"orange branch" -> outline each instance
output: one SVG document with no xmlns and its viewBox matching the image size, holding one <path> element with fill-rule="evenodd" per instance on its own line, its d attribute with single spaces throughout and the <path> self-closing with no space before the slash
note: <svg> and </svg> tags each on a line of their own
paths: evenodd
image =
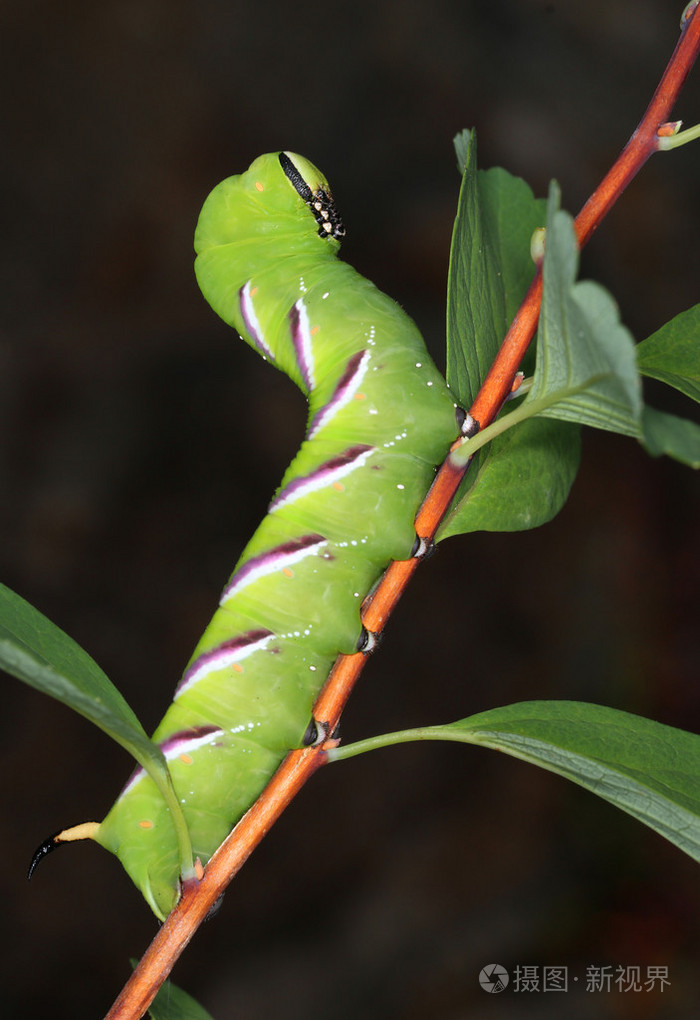
<svg viewBox="0 0 700 1020">
<path fill-rule="evenodd" d="M 324 746 L 294 750 L 288 754 L 267 787 L 210 860 L 200 881 L 194 880 L 184 889 L 180 902 L 167 919 L 105 1020 L 139 1020 L 196 930 L 243 864 L 304 784 L 325 761 Z M 669 118 L 671 109 L 700 50 L 700 16 L 697 5 L 688 8 L 680 39 L 645 114 L 626 148 L 575 219 L 580 245 L 584 245 L 635 174 L 657 148 L 657 135 Z M 494 419 L 512 387 L 513 379 L 536 328 L 543 291 L 539 269 L 469 412 L 482 428 Z M 339 656 L 313 710 L 315 718 L 326 725 L 331 736 L 337 726 L 343 709 L 368 657 L 358 653 Z M 379 635 L 421 560 L 393 561 L 373 593 L 364 602 L 362 614 L 363 626 Z M 448 455 L 416 517 L 417 534 L 432 540 L 467 468 L 456 468 Z"/>
</svg>

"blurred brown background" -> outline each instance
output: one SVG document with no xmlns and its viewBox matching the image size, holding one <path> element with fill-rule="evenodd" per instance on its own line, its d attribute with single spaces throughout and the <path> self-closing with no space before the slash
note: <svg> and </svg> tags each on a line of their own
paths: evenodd
<svg viewBox="0 0 700 1020">
<path fill-rule="evenodd" d="M 304 407 L 293 387 L 261 362 L 208 310 L 193 281 L 191 243 L 199 208 L 210 187 L 266 150 L 291 147 L 327 172 L 349 230 L 344 256 L 409 308 L 442 364 L 447 258 L 458 187 L 451 137 L 465 125 L 478 127 L 481 166 L 502 164 L 544 194 L 551 176 L 560 180 L 565 206 L 575 212 L 631 133 L 675 44 L 681 0 L 462 0 L 381 0 L 305 5 L 263 0 L 24 1 L 0 11 L 2 242 L 0 345 L 0 576 L 85 646 L 120 687 L 149 730 L 156 724 L 226 578 L 302 435 Z M 406 745 L 326 770 L 312 782 L 245 868 L 174 974 L 220 1020 L 333 1013 L 337 1018 L 518 1017 L 696 1017 L 699 892 L 695 865 L 642 826 L 565 781 L 482 749 Z M 596 701 L 697 730 L 700 723 L 697 671 L 698 486 L 692 473 L 667 461 L 650 461 L 632 441 L 588 434 L 581 473 L 567 507 L 552 525 L 524 535 L 478 535 L 448 542 L 418 576 L 345 715 L 345 740 L 403 726 L 452 720 L 509 701 L 554 697 Z M 103 1015 L 156 924 L 115 860 L 92 844 L 66 849 L 45 863 L 29 887 L 23 874 L 38 840 L 66 824 L 103 816 L 131 768 L 126 756 L 90 725 L 11 679 L 4 679 L 2 842 L 3 1014 L 9 1017 L 93 1018 Z M 613 291 L 639 340 L 698 299 L 699 153 L 698 145 L 653 160 L 590 246 L 582 266 Z M 570 966 L 569 995 L 482 993 L 477 972 L 490 963 Z M 664 994 L 584 994 L 585 967 L 668 965 L 671 986 Z M 690 125 L 700 118 L 700 67 L 676 110 Z"/>
</svg>

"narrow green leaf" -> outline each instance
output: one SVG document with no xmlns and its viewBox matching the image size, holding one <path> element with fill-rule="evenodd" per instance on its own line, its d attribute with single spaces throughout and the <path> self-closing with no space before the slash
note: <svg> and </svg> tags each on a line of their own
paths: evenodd
<svg viewBox="0 0 700 1020">
<path fill-rule="evenodd" d="M 493 531 L 514 531 L 532 529 L 552 519 L 564 504 L 577 473 L 580 459 L 580 430 L 574 425 L 536 418 L 532 418 L 498 436 L 481 454 L 491 450 L 493 455 L 483 464 L 482 460 L 472 465 L 467 476 L 471 484 L 459 492 L 455 503 L 438 530 L 436 541 L 456 535 L 480 530 Z"/>
<path fill-rule="evenodd" d="M 515 704 L 480 713 L 452 724 L 403 731 L 340 747 L 327 753 L 330 760 L 340 760 L 371 749 L 412 740 L 453 740 L 490 747 L 564 776 L 620 808 L 666 838 L 696 860 L 700 862 L 700 736 L 635 715 L 602 706 L 570 701 L 541 701 Z"/>
<path fill-rule="evenodd" d="M 525 403 L 538 404 L 538 414 L 639 437 L 641 428 L 641 387 L 632 337 L 620 321 L 617 307 L 611 296 L 599 285 L 590 281 L 575 282 L 578 265 L 578 250 L 572 217 L 559 209 L 559 189 L 553 183 L 550 195 L 543 270 L 543 295 L 537 343 L 537 360 L 533 384 Z"/>
<path fill-rule="evenodd" d="M 147 736 L 139 720 L 120 693 L 90 656 L 74 641 L 36 609 L 4 585 L 0 584 L 0 668 L 38 690 L 53 697 L 91 721 L 127 750 L 153 779 L 170 809 L 177 834 L 181 860 L 181 872 L 186 878 L 192 871 L 192 853 L 185 820 L 173 788 L 165 757 L 160 750 Z"/>
<path fill-rule="evenodd" d="M 700 426 L 693 422 L 655 409 L 645 405 L 643 413 L 643 436 L 641 442 L 650 455 L 657 456 L 665 454 L 695 469 L 700 468 Z"/>
<path fill-rule="evenodd" d="M 78 644 L 27 602 L 4 585 L 0 584 L 0 667 L 26 683 L 66 704 L 100 727 L 135 756 L 152 756 L 160 753 L 148 738 L 138 719 L 122 696 L 97 664 Z"/>
<path fill-rule="evenodd" d="M 653 334 L 637 346 L 636 351 L 639 370 L 643 375 L 657 379 L 677 389 L 695 401 L 700 401 L 700 303 L 676 316 Z"/>
</svg>

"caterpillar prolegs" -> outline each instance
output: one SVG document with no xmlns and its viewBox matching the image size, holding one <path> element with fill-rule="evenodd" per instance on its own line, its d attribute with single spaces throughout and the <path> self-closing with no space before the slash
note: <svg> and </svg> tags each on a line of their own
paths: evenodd
<svg viewBox="0 0 700 1020">
<path fill-rule="evenodd" d="M 206 199 L 195 234 L 196 278 L 210 306 L 267 360 L 289 375 L 309 399 L 308 426 L 301 449 L 287 470 L 264 519 L 244 551 L 221 595 L 220 603 L 193 654 L 154 738 L 166 756 L 191 835 L 194 853 L 205 863 L 271 778 L 287 751 L 302 744 L 315 700 L 338 653 L 356 651 L 361 634 L 360 604 L 390 560 L 409 558 L 415 541 L 413 520 L 438 465 L 458 433 L 454 400 L 429 356 L 417 328 L 397 304 L 337 257 L 344 230 L 325 179 L 313 165 L 298 155 L 282 152 L 260 156 L 245 173 L 225 179 Z M 151 779 L 138 768 L 106 817 L 89 835 L 118 856 L 156 914 L 163 919 L 177 901 L 179 890 L 177 843 L 168 810 Z"/>
</svg>

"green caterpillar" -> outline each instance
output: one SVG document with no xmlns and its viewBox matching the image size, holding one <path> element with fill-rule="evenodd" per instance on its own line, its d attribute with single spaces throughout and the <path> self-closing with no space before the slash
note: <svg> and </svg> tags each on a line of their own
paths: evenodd
<svg viewBox="0 0 700 1020">
<path fill-rule="evenodd" d="M 344 230 L 325 179 L 310 162 L 290 152 L 261 155 L 245 173 L 225 179 L 206 199 L 195 234 L 196 278 L 210 306 L 265 358 L 291 377 L 309 399 L 307 435 L 221 596 L 220 605 L 194 651 L 168 711 L 152 737 L 165 754 L 190 832 L 194 853 L 205 863 L 265 786 L 289 749 L 313 742 L 312 706 L 338 653 L 363 649 L 360 604 L 389 562 L 414 554 L 414 516 L 464 419 L 414 325 L 397 304 L 336 257 Z M 179 898 L 178 848 L 168 809 L 150 777 L 137 768 L 102 824 L 88 823 L 84 833 L 117 855 L 157 916 L 164 919 Z M 39 848 L 36 859 L 62 838 L 76 838 L 67 830 Z"/>
</svg>

